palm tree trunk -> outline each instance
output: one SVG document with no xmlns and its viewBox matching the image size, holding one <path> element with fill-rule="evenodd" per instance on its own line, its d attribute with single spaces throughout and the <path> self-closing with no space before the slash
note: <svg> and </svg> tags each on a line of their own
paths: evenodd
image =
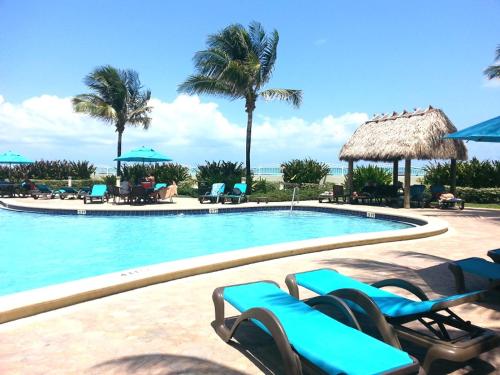
<svg viewBox="0 0 500 375">
<path fill-rule="evenodd" d="M 251 152 L 251 135 L 252 131 L 253 113 L 254 106 L 247 104 L 247 123 L 246 146 L 246 176 L 247 190 L 247 194 L 251 194 L 251 187 L 252 183 L 251 178 L 251 162 L 250 158 Z"/>
<path fill-rule="evenodd" d="M 122 143 L 122 137 L 123 131 L 118 131 L 118 135 L 117 152 L 117 157 L 120 157 L 121 155 Z M 121 168 L 121 162 L 119 161 L 117 161 L 117 176 L 121 176 L 121 171 L 120 166 Z"/>
</svg>

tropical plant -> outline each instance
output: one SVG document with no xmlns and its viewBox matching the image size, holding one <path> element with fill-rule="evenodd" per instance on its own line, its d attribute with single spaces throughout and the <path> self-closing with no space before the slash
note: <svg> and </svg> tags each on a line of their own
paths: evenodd
<svg viewBox="0 0 500 375">
<path fill-rule="evenodd" d="M 89 179 L 96 169 L 95 166 L 86 161 L 75 161 L 60 160 L 50 161 L 40 160 L 28 165 L 17 165 L 13 167 L 0 167 L 0 178 L 7 178 L 10 174 L 10 178 L 14 180 L 20 180 L 26 177 L 37 179 L 50 179 L 65 180 L 70 176 L 74 179 Z"/>
<path fill-rule="evenodd" d="M 457 166 L 456 185 L 461 187 L 484 188 L 496 188 L 500 187 L 500 161 L 479 161 L 476 157 L 468 161 L 457 161 Z M 424 184 L 432 184 L 451 185 L 451 178 L 450 163 L 444 163 L 436 162 L 431 163 L 424 167 L 425 173 L 423 180 Z"/>
<path fill-rule="evenodd" d="M 372 184 L 379 185 L 387 185 L 392 183 L 392 174 L 386 169 L 377 166 L 371 165 L 365 166 L 359 166 L 354 169 L 353 174 L 353 187 L 355 191 L 360 191 L 364 186 Z M 347 175 L 346 177 L 346 186 L 347 184 Z"/>
<path fill-rule="evenodd" d="M 74 112 L 84 113 L 109 123 L 114 124 L 115 130 L 118 134 L 117 151 L 117 157 L 121 156 L 122 140 L 122 136 L 126 125 L 141 126 L 146 130 L 148 129 L 151 119 L 148 115 L 153 108 L 147 105 L 151 97 L 151 93 L 148 89 L 144 91 L 137 72 L 133 70 L 122 70 L 106 65 L 97 68 L 84 78 L 84 83 L 91 89 L 91 93 L 77 95 L 72 100 Z M 121 163 L 117 160 L 117 175 L 121 173 L 120 167 Z"/>
<path fill-rule="evenodd" d="M 311 183 L 318 184 L 328 174 L 330 169 L 328 165 L 308 158 L 303 160 L 295 159 L 281 164 L 284 182 L 301 184 L 306 183 Z"/>
<path fill-rule="evenodd" d="M 239 183 L 244 174 L 242 163 L 223 161 L 216 162 L 214 161 L 211 162 L 207 161 L 205 165 L 199 165 L 196 175 L 200 192 L 202 193 L 206 190 L 209 190 L 212 184 L 221 182 L 225 184 L 227 190 L 231 189 L 235 183 Z"/>
<path fill-rule="evenodd" d="M 241 24 L 232 24 L 221 31 L 208 37 L 207 42 L 207 49 L 196 53 L 193 60 L 197 73 L 188 77 L 186 81 L 179 85 L 178 91 L 190 94 L 209 94 L 229 98 L 230 100 L 245 99 L 245 110 L 247 114 L 246 145 L 246 179 L 251 191 L 251 164 L 250 157 L 253 116 L 257 99 L 261 97 L 266 100 L 278 99 L 286 101 L 297 107 L 302 103 L 302 91 L 293 89 L 271 89 L 263 90 L 264 85 L 270 80 L 277 57 L 277 49 L 279 38 L 278 32 L 274 30 L 270 35 L 266 34 L 261 24 L 253 21 L 246 30 Z"/>
<path fill-rule="evenodd" d="M 500 45 L 498 45 L 496 49 L 495 62 L 484 71 L 484 73 L 487 77 L 489 79 L 500 78 Z"/>
<path fill-rule="evenodd" d="M 265 180 L 267 179 L 259 178 L 258 180 L 254 180 L 252 183 L 252 191 L 256 193 L 265 193 L 273 191 L 279 190 L 279 182 L 272 182 Z"/>
<path fill-rule="evenodd" d="M 178 184 L 183 181 L 188 180 L 190 176 L 189 168 L 177 163 L 167 163 L 165 164 L 150 164 L 146 165 L 142 164 L 131 164 L 123 166 L 122 171 L 123 178 L 134 183 L 138 182 L 140 178 L 151 175 L 154 175 L 156 182 L 161 182 L 172 183 L 174 180 Z"/>
</svg>

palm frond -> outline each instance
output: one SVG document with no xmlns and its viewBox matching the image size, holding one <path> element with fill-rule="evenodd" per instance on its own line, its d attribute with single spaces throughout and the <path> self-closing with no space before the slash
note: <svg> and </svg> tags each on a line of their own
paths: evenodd
<svg viewBox="0 0 500 375">
<path fill-rule="evenodd" d="M 262 55 L 261 60 L 261 76 L 260 78 L 261 84 L 265 84 L 270 80 L 277 56 L 277 48 L 279 40 L 279 36 L 278 31 L 274 30 L 271 36 L 267 38 L 267 43 L 266 48 Z"/>
<path fill-rule="evenodd" d="M 239 93 L 235 92 L 233 88 L 225 81 L 201 75 L 190 75 L 188 79 L 178 86 L 178 92 L 185 93 L 190 95 L 197 94 L 206 94 L 218 96 L 226 97 L 232 100 L 234 99 L 244 97 Z"/>
<path fill-rule="evenodd" d="M 265 31 L 263 27 L 259 22 L 253 21 L 249 26 L 248 32 L 250 40 L 251 45 L 251 49 L 255 54 L 260 59 L 263 53 L 267 47 L 267 39 Z"/>
<path fill-rule="evenodd" d="M 195 67 L 201 75 L 204 75 L 214 77 L 218 76 L 224 71 L 231 60 L 224 50 L 215 48 L 210 48 L 212 49 L 197 52 L 193 58 L 195 65 Z"/>
<path fill-rule="evenodd" d="M 261 92 L 259 94 L 263 99 L 268 100 L 282 100 L 291 103 L 293 106 L 298 107 L 302 104 L 302 90 L 286 89 L 269 89 Z"/>
<path fill-rule="evenodd" d="M 117 114 L 113 107 L 96 97 L 92 95 L 85 94 L 77 96 L 72 99 L 72 103 L 74 111 L 80 113 L 84 113 L 90 115 L 91 117 L 98 118 L 107 122 L 113 122 L 117 119 Z"/>
<path fill-rule="evenodd" d="M 493 64 L 486 69 L 485 68 L 484 73 L 488 79 L 492 80 L 490 79 L 500 78 L 500 45 L 498 45 L 496 49 L 494 64 Z"/>
</svg>

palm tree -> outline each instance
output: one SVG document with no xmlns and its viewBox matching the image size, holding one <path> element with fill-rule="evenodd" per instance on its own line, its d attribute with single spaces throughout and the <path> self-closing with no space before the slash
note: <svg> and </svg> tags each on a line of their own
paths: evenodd
<svg viewBox="0 0 500 375">
<path fill-rule="evenodd" d="M 151 119 L 148 115 L 153 108 L 147 105 L 152 93 L 148 90 L 143 91 L 141 83 L 137 72 L 133 70 L 122 70 L 106 65 L 97 68 L 84 78 L 84 83 L 91 89 L 92 93 L 77 95 L 72 100 L 73 108 L 75 112 L 84 113 L 109 123 L 113 123 L 118 134 L 117 157 L 121 156 L 122 140 L 123 133 L 127 124 L 134 126 L 142 126 L 146 131 L 149 127 Z M 120 161 L 117 161 L 117 174 L 120 175 Z"/>
<path fill-rule="evenodd" d="M 253 113 L 256 107 L 256 101 L 260 97 L 266 100 L 277 99 L 287 101 L 296 107 L 300 106 L 302 99 L 302 91 L 290 89 L 272 89 L 262 90 L 265 84 L 270 80 L 276 60 L 279 37 L 276 29 L 268 36 L 260 23 L 254 22 L 249 25 L 248 30 L 240 24 L 232 24 L 218 33 L 209 36 L 207 40 L 207 49 L 196 53 L 193 59 L 197 73 L 188 77 L 186 81 L 179 85 L 178 91 L 190 94 L 209 94 L 228 98 L 232 100 L 244 98 L 247 115 L 246 149 L 246 180 L 251 190 L 251 167 L 250 156 Z"/>
<path fill-rule="evenodd" d="M 487 68 L 484 72 L 488 79 L 500 78 L 500 45 L 498 45 L 496 50 L 496 54 L 495 61 L 497 63 L 492 65 Z"/>
</svg>

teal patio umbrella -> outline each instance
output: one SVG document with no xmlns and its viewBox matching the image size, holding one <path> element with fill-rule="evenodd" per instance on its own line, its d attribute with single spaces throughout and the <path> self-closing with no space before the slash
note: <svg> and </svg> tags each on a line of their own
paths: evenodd
<svg viewBox="0 0 500 375">
<path fill-rule="evenodd" d="M 169 161 L 173 160 L 169 157 L 154 150 L 154 149 L 143 146 L 132 150 L 114 159 L 115 161 L 136 162 L 161 162 Z"/>
<path fill-rule="evenodd" d="M 448 135 L 443 138 L 452 139 L 457 139 L 470 140 L 480 142 L 500 142 L 500 116 L 499 116 L 469 127 L 457 132 Z"/>
<path fill-rule="evenodd" d="M 0 155 L 0 164 L 10 164 L 8 165 L 17 164 L 30 164 L 34 162 L 21 155 L 13 152 L 12 151 L 8 151 L 1 154 Z M 9 179 L 11 174 L 11 170 L 9 168 Z"/>
<path fill-rule="evenodd" d="M 30 164 L 34 162 L 30 160 L 19 154 L 15 153 L 11 151 L 7 151 L 7 152 L 0 154 L 0 164 Z"/>
</svg>

